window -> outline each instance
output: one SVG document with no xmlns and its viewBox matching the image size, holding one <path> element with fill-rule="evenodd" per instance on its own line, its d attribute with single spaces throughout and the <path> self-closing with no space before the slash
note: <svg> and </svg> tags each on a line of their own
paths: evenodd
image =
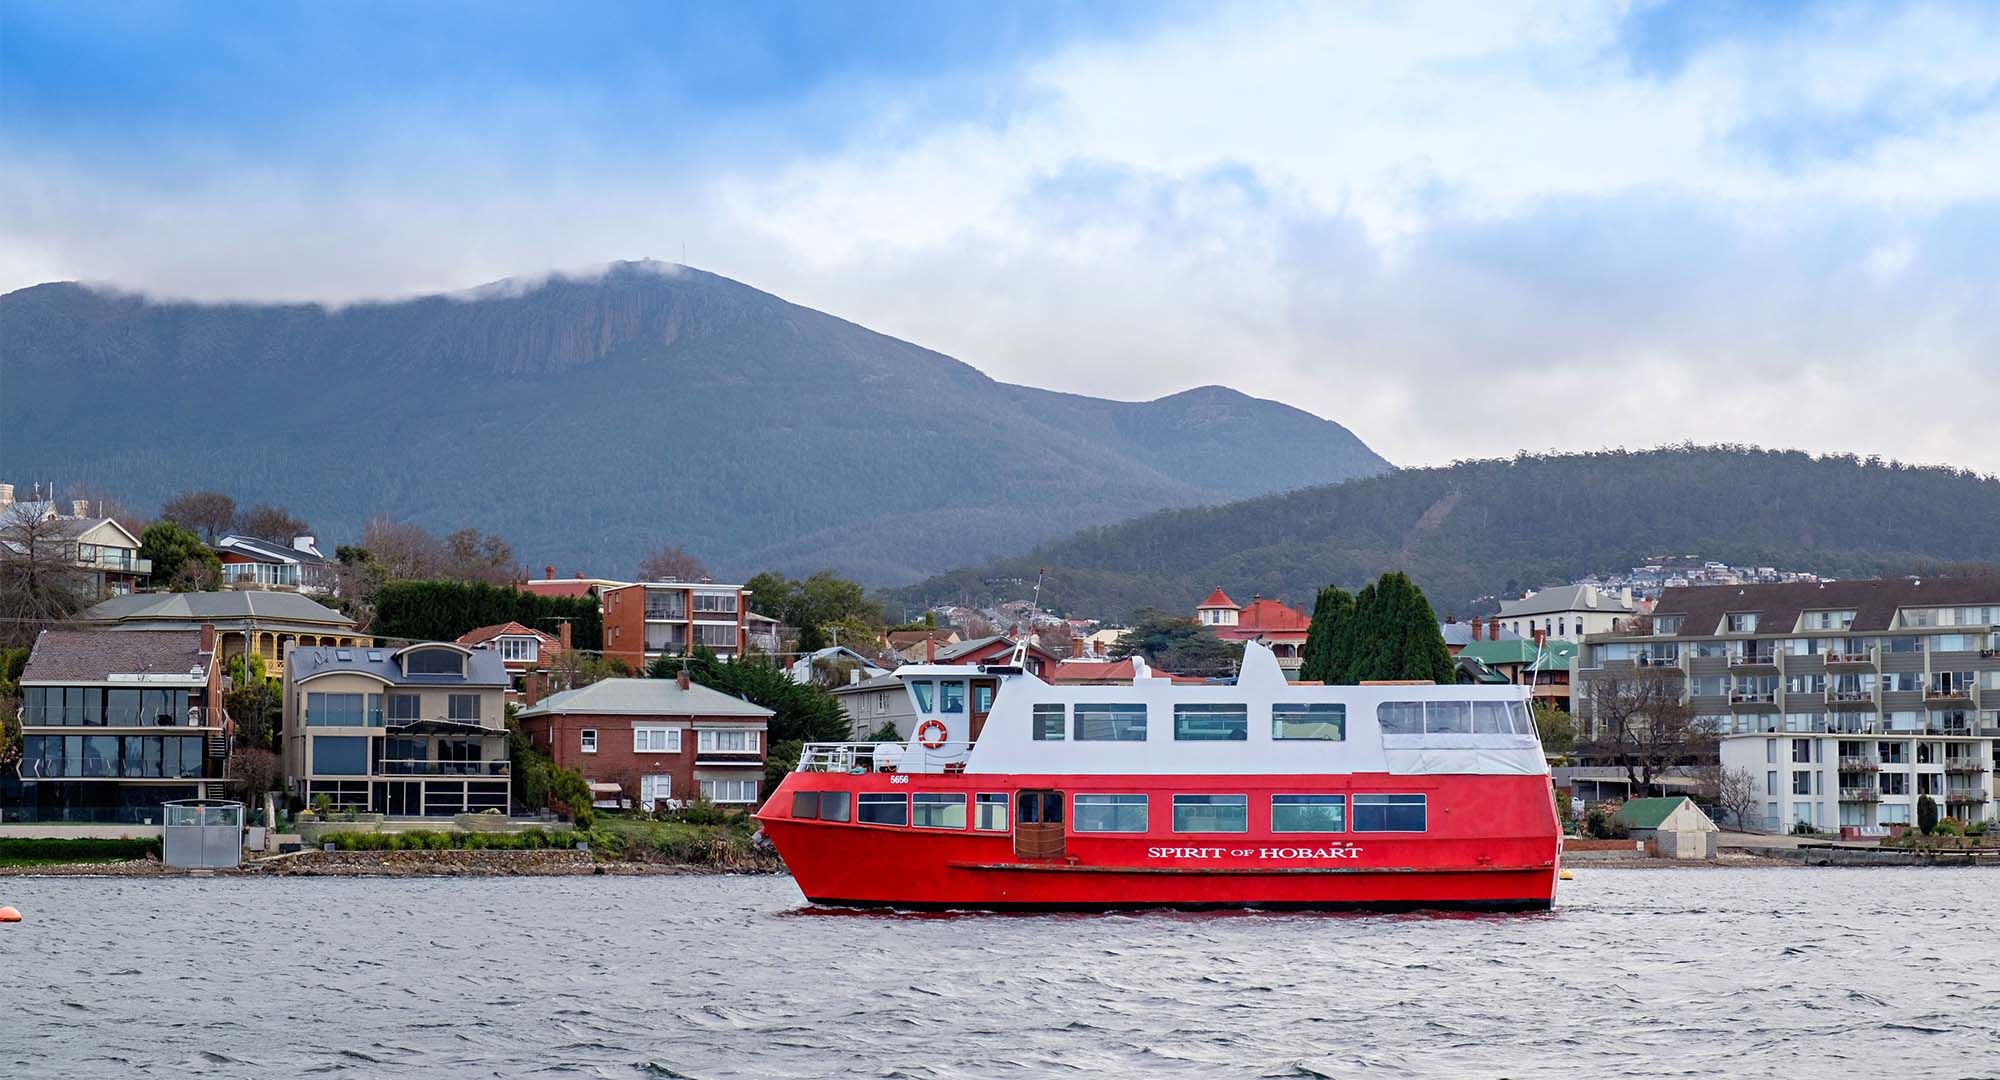
<svg viewBox="0 0 2000 1080">
<path fill-rule="evenodd" d="M 721 593 L 704 593 L 696 592 L 693 598 L 693 608 L 698 613 L 720 613 L 735 614 L 738 609 L 737 595 L 733 592 Z"/>
<path fill-rule="evenodd" d="M 455 650 L 440 648 L 427 648 L 410 651 L 403 655 L 403 670 L 409 675 L 449 675 L 462 676 L 464 672 L 464 656 Z"/>
<path fill-rule="evenodd" d="M 1271 738 L 1275 740 L 1298 740 L 1343 741 L 1345 737 L 1345 705 L 1338 703 L 1316 703 L 1294 704 L 1279 703 L 1272 706 Z"/>
<path fill-rule="evenodd" d="M 679 753 L 681 749 L 681 729 L 666 727 L 635 727 L 633 731 L 635 752 L 666 753 Z"/>
<path fill-rule="evenodd" d="M 966 822 L 966 796 L 961 793 L 917 793 L 912 795 L 912 825 L 925 828 L 964 829 Z"/>
<path fill-rule="evenodd" d="M 1775 763 L 1777 760 L 1777 739 L 1765 739 L 1767 763 Z"/>
<path fill-rule="evenodd" d="M 455 693 L 448 696 L 448 718 L 452 720 L 476 722 L 480 719 L 480 694 L 459 694 Z"/>
<path fill-rule="evenodd" d="M 357 693 L 307 693 L 307 722 L 308 726 L 364 726 L 364 695 Z"/>
<path fill-rule="evenodd" d="M 1174 795 L 1173 800 L 1173 831 L 1192 833 L 1241 833 L 1247 831 L 1247 795 Z"/>
<path fill-rule="evenodd" d="M 1148 797 L 1142 794 L 1122 795 L 1079 795 L 1074 796 L 1073 822 L 1075 832 L 1144 832 L 1147 828 Z"/>
<path fill-rule="evenodd" d="M 1653 616 L 1653 633 L 1657 636 L 1676 636 L 1680 634 L 1682 628 L 1684 616 L 1680 615 L 1657 615 Z"/>
<path fill-rule="evenodd" d="M 1018 818 L 1021 824 L 1059 824 L 1063 819 L 1063 804 L 1059 793 L 1051 791 L 1021 791 L 1018 797 L 1019 809 Z"/>
<path fill-rule="evenodd" d="M 1908 782 L 1909 774 L 1905 772 L 1886 771 L 1879 774 L 1880 795 L 1907 796 L 1909 792 Z"/>
<path fill-rule="evenodd" d="M 857 797 L 856 821 L 863 823 L 897 826 L 907 825 L 909 821 L 908 798 L 902 794 L 874 793 L 861 793 Z"/>
<path fill-rule="evenodd" d="M 1236 704 L 1222 704 L 1210 705 L 1196 704 L 1192 705 L 1176 705 L 1174 709 L 1174 738 L 1178 741 L 1247 741 L 1248 705 Z"/>
<path fill-rule="evenodd" d="M 975 685 L 973 691 L 974 699 L 973 712 L 981 714 L 985 714 L 991 711 L 996 688 L 989 684 L 982 684 Z"/>
<path fill-rule="evenodd" d="M 1726 616 L 1727 631 L 1731 633 L 1755 633 L 1758 625 L 1758 615 L 1754 613 L 1731 613 Z"/>
<path fill-rule="evenodd" d="M 1847 630 L 1851 625 L 1857 613 L 1853 610 L 1841 610 L 1837 611 L 1810 611 L 1803 614 L 1800 628 L 1810 630 Z"/>
<path fill-rule="evenodd" d="M 597 731 L 593 729 L 581 729 L 580 734 L 580 749 L 582 753 L 595 754 L 598 749 Z"/>
<path fill-rule="evenodd" d="M 1795 763 L 1812 763 L 1812 740 L 1806 739 L 1794 739 L 1792 743 L 1792 751 L 1791 760 Z"/>
<path fill-rule="evenodd" d="M 312 739 L 312 771 L 317 774 L 364 776 L 368 774 L 369 738 L 350 736 L 335 737 L 319 736 Z"/>
<path fill-rule="evenodd" d="M 1008 810 L 1008 796 L 1004 794 L 977 794 L 974 798 L 974 829 L 982 831 L 1007 831 L 1009 827 Z"/>
<path fill-rule="evenodd" d="M 1469 701 L 1433 701 L 1424 703 L 1425 723 L 1425 734 L 1453 734 L 1462 735 L 1471 733 L 1471 711 Z"/>
<path fill-rule="evenodd" d="M 759 733 L 753 730 L 726 730 L 702 729 L 697 732 L 698 753 L 756 753 L 759 745 Z"/>
<path fill-rule="evenodd" d="M 1345 832 L 1346 798 L 1340 795 L 1272 795 L 1271 800 L 1271 828 L 1273 832 Z"/>
<path fill-rule="evenodd" d="M 1792 794 L 1807 795 L 1812 794 L 1812 779 L 1813 773 L 1809 771 L 1794 771 L 1792 775 Z"/>
<path fill-rule="evenodd" d="M 640 781 L 640 807 L 645 808 L 654 807 L 657 803 L 671 800 L 671 775 L 654 774 L 641 776 Z"/>
<path fill-rule="evenodd" d="M 1037 704 L 1033 706 L 1031 739 L 1038 741 L 1062 741 L 1065 736 L 1065 707 L 1061 704 Z"/>
<path fill-rule="evenodd" d="M 1472 729 L 1474 734 L 1514 734 L 1514 726 L 1510 708 L 1511 703 L 1503 701 L 1477 701 L 1471 703 L 1472 717 Z"/>
<path fill-rule="evenodd" d="M 1780 793 L 1778 787 L 1778 772 L 1774 770 L 1767 771 L 1766 795 L 1777 795 Z"/>
<path fill-rule="evenodd" d="M 1147 717 L 1145 704 L 1121 703 L 1105 704 L 1078 704 L 1073 707 L 1074 738 L 1078 741 L 1145 741 Z"/>
<path fill-rule="evenodd" d="M 847 793 L 830 791 L 822 792 L 799 791 L 794 793 L 791 816 L 798 819 L 843 822 L 849 820 Z"/>
<path fill-rule="evenodd" d="M 958 680 L 946 680 L 939 683 L 939 712 L 947 714 L 962 714 L 965 710 L 966 683 Z"/>
<path fill-rule="evenodd" d="M 1353 807 L 1353 829 L 1357 832 L 1422 832 L 1426 830 L 1426 795 L 1367 795 L 1357 794 L 1352 797 Z"/>
<path fill-rule="evenodd" d="M 1424 733 L 1424 708 L 1422 702 L 1383 702 L 1378 707 L 1378 721 L 1383 735 L 1414 735 Z"/>
<path fill-rule="evenodd" d="M 539 643 L 537 639 L 528 637 L 500 637 L 498 641 L 500 654 L 503 661 L 514 661 L 532 663 L 538 660 L 539 652 Z"/>
<path fill-rule="evenodd" d="M 715 804 L 754 804 L 758 799 L 760 783 L 757 779 L 701 779 L 698 784 L 702 797 Z"/>
<path fill-rule="evenodd" d="M 929 713 L 933 711 L 932 705 L 933 697 L 933 684 L 928 681 L 912 681 L 910 686 L 916 700 L 918 713 Z"/>
<path fill-rule="evenodd" d="M 421 719 L 421 699 L 419 694 L 395 693 L 387 696 L 388 719 L 393 722 L 406 722 Z"/>
</svg>

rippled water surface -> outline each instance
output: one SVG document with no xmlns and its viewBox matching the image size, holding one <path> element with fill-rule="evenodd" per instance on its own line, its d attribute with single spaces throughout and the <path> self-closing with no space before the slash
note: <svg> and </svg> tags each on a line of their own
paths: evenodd
<svg viewBox="0 0 2000 1080">
<path fill-rule="evenodd" d="M 809 912 L 788 878 L 0 880 L 0 902 L 21 907 L 28 921 L 0 928 L 0 1076 L 210 1076 L 963 1077 L 1099 1076 L 1392 1077 L 2000 1077 L 2000 949 L 1993 927 L 1995 871 L 1774 869 L 1580 871 L 1549 914 L 1494 916 L 1218 914 L 892 916 Z"/>
</svg>

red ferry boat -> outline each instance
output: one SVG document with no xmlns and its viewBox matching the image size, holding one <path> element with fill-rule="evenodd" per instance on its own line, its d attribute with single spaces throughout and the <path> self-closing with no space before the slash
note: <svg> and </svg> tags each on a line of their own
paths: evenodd
<svg viewBox="0 0 2000 1080">
<path fill-rule="evenodd" d="M 1252 642 L 1234 683 L 1192 685 L 1152 675 L 1140 661 L 1131 686 L 1054 686 L 1014 666 L 911 665 L 898 669 L 918 717 L 906 743 L 808 743 L 798 764 L 756 816 L 810 902 L 821 905 L 937 909 L 1085 909 L 1189 907 L 1546 909 L 1554 899 L 1561 843 L 1549 775 L 1522 687 L 1446 685 L 1305 686 L 1288 684 L 1270 650 Z"/>
</svg>

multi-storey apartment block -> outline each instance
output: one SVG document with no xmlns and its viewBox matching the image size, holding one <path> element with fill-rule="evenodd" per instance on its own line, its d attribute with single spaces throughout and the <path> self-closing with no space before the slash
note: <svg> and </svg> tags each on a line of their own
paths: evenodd
<svg viewBox="0 0 2000 1080">
<path fill-rule="evenodd" d="M 1594 681 L 1647 668 L 1676 678 L 1699 721 L 1718 736 L 1724 768 L 1749 771 L 1762 794 L 1764 827 L 1872 828 L 1916 822 L 1918 799 L 1928 794 L 1943 815 L 1972 822 L 1994 819 L 1995 746 L 2000 734 L 2000 576 L 1933 580 L 1902 579 L 1667 589 L 1653 613 L 1651 634 L 1592 634 L 1579 660 L 1577 710 L 1585 737 L 1601 735 L 1589 687 Z"/>
<path fill-rule="evenodd" d="M 723 659 L 741 657 L 747 645 L 745 593 L 740 585 L 679 582 L 645 582 L 606 588 L 599 591 L 603 629 L 603 656 L 622 661 L 637 671 L 657 657 L 688 654 L 696 646 L 705 647 Z"/>
</svg>

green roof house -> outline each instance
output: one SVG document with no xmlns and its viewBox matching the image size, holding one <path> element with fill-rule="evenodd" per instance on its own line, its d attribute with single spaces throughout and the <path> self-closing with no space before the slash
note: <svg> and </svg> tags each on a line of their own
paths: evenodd
<svg viewBox="0 0 2000 1080">
<path fill-rule="evenodd" d="M 1615 820 L 1626 825 L 1635 839 L 1654 841 L 1657 857 L 1680 859 L 1705 859 L 1714 858 L 1718 826 L 1686 795 L 1633 799 L 1623 804 L 1614 815 Z"/>
</svg>

